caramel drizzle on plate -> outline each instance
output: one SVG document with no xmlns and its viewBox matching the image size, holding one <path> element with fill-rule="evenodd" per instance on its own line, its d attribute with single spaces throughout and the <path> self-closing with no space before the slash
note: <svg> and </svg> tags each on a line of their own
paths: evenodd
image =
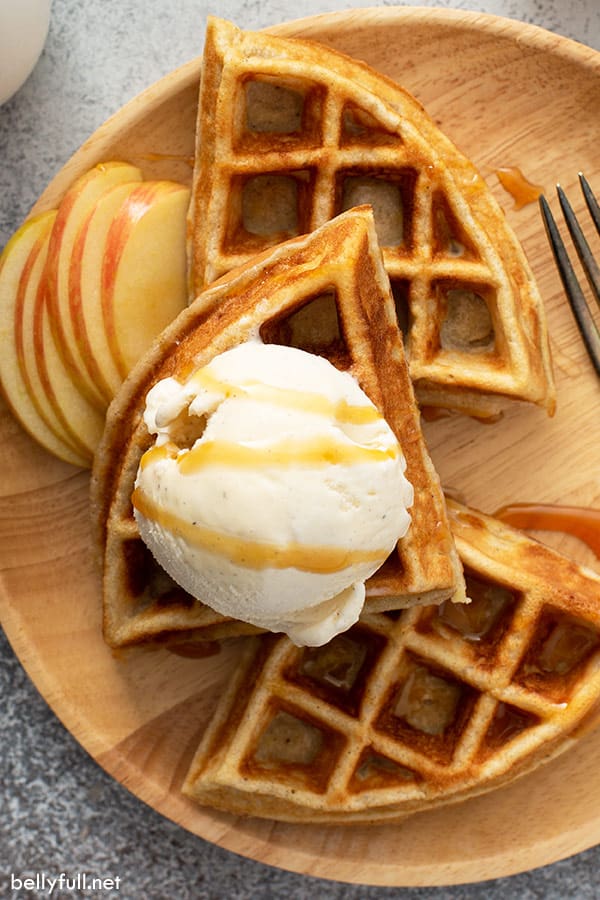
<svg viewBox="0 0 600 900">
<path fill-rule="evenodd" d="M 550 504 L 528 504 L 524 503 L 504 506 L 494 513 L 495 517 L 515 527 L 527 530 L 540 530 L 557 531 L 571 534 L 587 544 L 600 560 L 600 509 L 556 505 Z"/>
<path fill-rule="evenodd" d="M 515 209 L 520 209 L 526 205 L 536 201 L 544 192 L 543 187 L 534 184 L 526 178 L 518 167 L 501 167 L 495 172 L 503 188 L 513 197 L 515 204 Z"/>
</svg>

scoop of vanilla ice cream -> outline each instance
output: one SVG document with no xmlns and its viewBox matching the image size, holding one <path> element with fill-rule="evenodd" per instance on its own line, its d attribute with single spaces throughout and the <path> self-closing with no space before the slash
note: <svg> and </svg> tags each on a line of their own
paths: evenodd
<svg viewBox="0 0 600 900">
<path fill-rule="evenodd" d="M 148 392 L 145 414 L 146 425 L 157 439 L 141 460 L 133 496 L 135 516 L 143 540 L 169 575 L 189 593 L 218 612 L 271 631 L 284 632 L 297 644 L 319 646 L 357 621 L 365 599 L 365 581 L 382 564 L 409 527 L 414 490 L 404 475 L 406 464 L 395 434 L 350 374 L 339 371 L 326 360 L 295 348 L 263 344 L 257 339 L 222 353 L 182 383 L 170 377 L 159 382 Z"/>
</svg>

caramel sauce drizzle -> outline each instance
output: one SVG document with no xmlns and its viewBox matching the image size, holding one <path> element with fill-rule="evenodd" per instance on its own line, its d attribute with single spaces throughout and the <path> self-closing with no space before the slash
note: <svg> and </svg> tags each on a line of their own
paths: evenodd
<svg viewBox="0 0 600 900">
<path fill-rule="evenodd" d="M 571 534 L 585 543 L 600 560 L 600 509 L 544 504 L 527 504 L 523 503 L 504 506 L 494 513 L 495 517 L 515 527 L 528 530 L 541 530 L 556 531 Z"/>
<path fill-rule="evenodd" d="M 169 441 L 149 449 L 140 460 L 140 470 L 162 459 L 175 459 L 182 474 L 191 474 L 207 466 L 219 464 L 239 469 L 254 469 L 272 465 L 317 467 L 335 464 L 356 465 L 398 458 L 399 448 L 395 441 L 388 449 L 347 443 L 324 437 L 314 437 L 306 439 L 287 438 L 267 447 L 222 440 L 204 440 L 189 448 L 179 448 L 176 443 Z M 379 561 L 387 555 L 385 550 L 349 550 L 345 548 L 306 545 L 294 542 L 281 546 L 253 541 L 219 532 L 197 523 L 192 523 L 163 508 L 137 486 L 132 495 L 132 504 L 144 516 L 184 539 L 191 545 L 228 558 L 234 563 L 251 568 L 292 568 L 315 573 L 330 573 L 340 571 L 351 565 Z M 359 425 L 375 422 L 383 417 L 373 405 L 353 405 L 344 400 L 333 402 L 323 395 L 249 381 L 240 386 L 221 381 L 202 368 L 191 379 L 200 389 L 227 397 L 246 396 L 288 408 L 299 409 L 333 417 L 340 422 Z"/>
<path fill-rule="evenodd" d="M 432 422 L 447 418 L 452 417 L 453 413 L 452 411 L 446 408 L 436 407 L 426 405 L 420 406 L 420 413 L 425 422 Z"/>
<path fill-rule="evenodd" d="M 144 470 L 148 466 L 154 463 L 167 458 L 176 459 L 180 449 L 175 443 L 167 442 L 167 443 L 153 446 L 144 453 L 140 461 L 140 470 Z"/>
<path fill-rule="evenodd" d="M 194 447 L 181 449 L 171 442 L 152 447 L 142 457 L 140 464 L 141 470 L 157 460 L 168 458 L 177 459 L 178 467 L 183 474 L 193 473 L 208 465 L 223 464 L 242 469 L 273 465 L 291 466 L 300 464 L 313 467 L 335 464 L 355 465 L 397 458 L 399 448 L 396 444 L 384 449 L 354 444 L 347 444 L 323 438 L 304 439 L 282 439 L 268 448 L 222 440 L 205 440 Z M 200 389 L 227 397 L 246 396 L 290 409 L 295 409 L 332 417 L 338 422 L 359 425 L 372 423 L 381 419 L 381 415 L 373 405 L 353 405 L 344 400 L 333 402 L 321 395 L 250 381 L 241 386 L 223 382 L 202 369 L 191 378 Z"/>
<path fill-rule="evenodd" d="M 264 467 L 273 465 L 284 466 L 300 465 L 314 467 L 333 465 L 357 465 L 363 463 L 379 462 L 397 458 L 397 450 L 393 447 L 384 450 L 362 446 L 338 443 L 320 438 L 307 440 L 293 439 L 283 440 L 266 448 L 239 444 L 235 442 L 219 441 L 205 441 L 190 449 L 180 450 L 177 445 L 170 442 L 150 448 L 142 457 L 140 464 L 141 470 L 162 459 L 176 459 L 181 474 L 192 474 L 207 466 L 220 464 L 238 469 Z"/>
<path fill-rule="evenodd" d="M 266 448 L 259 446 L 251 446 L 225 441 L 208 441 L 200 443 L 192 449 L 185 451 L 178 458 L 178 466 L 182 474 L 192 474 L 209 465 L 220 464 L 241 469 L 246 468 L 267 467 L 273 465 L 290 467 L 296 465 L 315 467 L 330 465 L 357 465 L 363 463 L 384 461 L 397 456 L 395 449 L 383 450 L 351 444 L 343 444 L 320 438 L 306 440 L 296 439 L 283 440 Z"/>
<path fill-rule="evenodd" d="M 495 172 L 503 188 L 513 197 L 515 204 L 515 209 L 520 209 L 526 205 L 536 201 L 544 192 L 543 187 L 534 184 L 526 178 L 518 167 L 501 167 Z"/>
<path fill-rule="evenodd" d="M 316 573 L 331 573 L 341 571 L 349 566 L 369 562 L 376 562 L 387 556 L 386 549 L 351 551 L 345 548 L 314 546 L 292 542 L 284 546 L 253 541 L 213 530 L 207 527 L 189 522 L 161 507 L 136 487 L 132 496 L 133 505 L 145 518 L 155 521 L 164 528 L 181 537 L 191 545 L 230 559 L 233 563 L 253 569 L 274 568 L 295 568 L 301 571 Z"/>
<path fill-rule="evenodd" d="M 200 388 L 210 393 L 217 393 L 225 398 L 247 396 L 258 401 L 293 409 L 333 417 L 336 421 L 351 424 L 368 424 L 379 420 L 383 417 L 373 405 L 354 405 L 345 400 L 333 402 L 321 394 L 270 385 L 257 381 L 247 381 L 241 385 L 228 383 L 217 378 L 204 368 L 192 375 L 191 381 Z"/>
</svg>

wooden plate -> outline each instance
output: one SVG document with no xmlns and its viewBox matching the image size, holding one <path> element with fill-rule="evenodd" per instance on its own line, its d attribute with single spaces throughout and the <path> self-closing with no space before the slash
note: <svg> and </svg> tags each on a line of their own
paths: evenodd
<svg viewBox="0 0 600 900">
<path fill-rule="evenodd" d="M 236 650 L 234 644 L 201 659 L 184 658 L 164 650 L 111 654 L 101 639 L 99 582 L 88 527 L 88 475 L 51 458 L 26 437 L 4 406 L 0 411 L 3 475 L 0 503 L 1 608 L 3 625 L 18 656 L 47 701 L 78 740 L 106 770 L 148 804 L 196 834 L 240 854 L 290 870 L 344 881 L 385 885 L 436 885 L 490 879 L 552 862 L 600 842 L 600 732 L 586 736 L 576 750 L 511 787 L 461 805 L 415 816 L 401 825 L 372 828 L 299 827 L 237 819 L 195 807 L 180 796 L 179 785 Z M 598 388 L 564 299 L 534 203 L 517 211 L 494 174 L 499 167 L 519 166 L 527 178 L 552 192 L 559 179 L 582 212 L 575 176 L 580 168 L 600 187 L 600 54 L 531 26 L 484 15 L 454 11 L 381 8 L 320 16 L 275 28 L 281 34 L 309 36 L 365 60 L 402 83 L 422 101 L 442 127 L 480 167 L 525 246 L 546 300 L 558 383 L 558 413 L 552 421 L 537 409 L 516 407 L 492 427 L 453 418 L 426 425 L 431 451 L 445 485 L 487 512 L 520 500 L 600 506 Z M 121 158 L 140 164 L 147 175 L 190 180 L 199 63 L 192 62 L 157 83 L 104 124 L 53 180 L 35 210 L 53 207 L 76 175 L 102 159 Z M 560 543 L 584 557 L 573 541 Z"/>
</svg>

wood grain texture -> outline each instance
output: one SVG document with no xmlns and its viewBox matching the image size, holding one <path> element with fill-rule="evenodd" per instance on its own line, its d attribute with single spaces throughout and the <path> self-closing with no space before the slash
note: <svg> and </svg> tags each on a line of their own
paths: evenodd
<svg viewBox="0 0 600 900">
<path fill-rule="evenodd" d="M 510 787 L 457 806 L 415 816 L 400 825 L 371 828 L 316 828 L 240 820 L 197 808 L 179 794 L 180 785 L 217 693 L 237 655 L 235 642 L 196 660 L 161 649 L 111 653 L 101 639 L 99 578 L 88 526 L 88 475 L 52 458 L 30 441 L 3 405 L 0 409 L 3 475 L 0 487 L 0 609 L 7 636 L 36 685 L 69 730 L 112 775 L 157 810 L 203 838 L 263 862 L 312 875 L 352 882 L 398 886 L 447 884 L 495 878 L 549 863 L 600 842 L 599 731 L 585 736 L 575 750 Z M 545 187 L 554 207 L 554 185 L 559 179 L 582 214 L 576 172 L 583 170 L 597 190 L 600 186 L 600 54 L 531 26 L 479 14 L 455 11 L 380 8 L 320 16 L 278 27 L 278 33 L 314 38 L 366 61 L 413 92 L 452 139 L 478 165 L 525 247 L 546 302 L 558 387 L 558 414 L 550 421 L 541 410 L 516 405 L 493 427 L 454 417 L 426 424 L 426 435 L 443 483 L 471 504 L 491 513 L 503 504 L 528 501 L 600 507 L 598 402 L 600 391 L 567 306 L 547 245 L 536 203 L 517 211 L 494 174 L 499 167 L 519 166 L 528 179 Z M 98 161 L 121 158 L 141 166 L 145 176 L 190 181 L 199 62 L 195 61 L 173 73 L 120 110 L 87 141 L 44 192 L 34 210 L 53 208 L 75 177 Z M 553 543 L 589 560 L 578 544 L 565 538 Z"/>
</svg>

